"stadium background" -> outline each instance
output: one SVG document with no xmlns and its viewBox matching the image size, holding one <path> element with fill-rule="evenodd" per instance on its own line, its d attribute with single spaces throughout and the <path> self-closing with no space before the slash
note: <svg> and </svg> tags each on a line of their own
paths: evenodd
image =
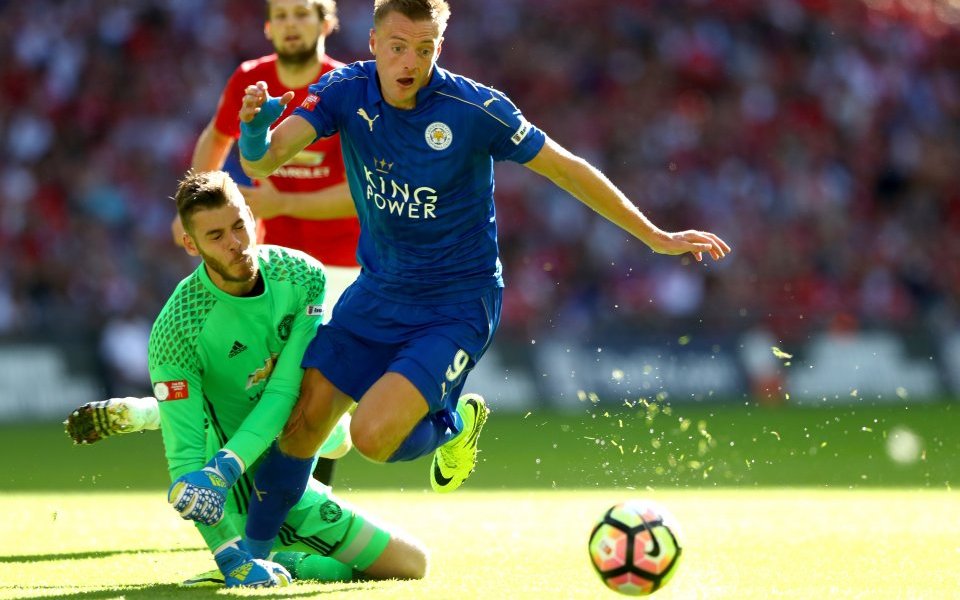
<svg viewBox="0 0 960 600">
<path fill-rule="evenodd" d="M 468 385 L 486 394 L 497 413 L 475 481 L 478 487 L 677 484 L 896 485 L 947 487 L 956 473 L 960 343 L 960 3 L 951 0 L 767 0 L 745 1 L 493 0 L 455 3 L 440 65 L 502 89 L 551 136 L 597 165 L 662 227 L 715 230 L 735 248 L 725 262 L 701 265 L 653 255 L 551 185 L 516 165 L 498 166 L 497 205 L 507 289 L 499 338 Z M 37 460 L 3 468 L 0 489 L 52 489 L 88 486 L 163 489 L 164 476 L 157 435 L 136 436 L 78 452 L 54 425 L 76 404 L 113 395 L 147 395 L 145 356 L 149 325 L 176 283 L 196 264 L 170 243 L 171 194 L 227 77 L 239 61 L 267 53 L 261 1 L 35 1 L 0 3 L 0 340 L 0 438 L 5 449 L 43 443 Z M 342 61 L 367 58 L 370 1 L 340 1 L 341 30 L 328 39 L 327 52 Z M 396 486 L 424 480 L 401 467 L 380 471 L 352 457 L 339 472 L 346 486 Z"/>
</svg>

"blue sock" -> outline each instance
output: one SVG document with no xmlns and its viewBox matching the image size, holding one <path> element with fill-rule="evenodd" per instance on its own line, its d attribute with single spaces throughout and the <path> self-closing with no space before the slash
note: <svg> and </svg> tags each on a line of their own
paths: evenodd
<svg viewBox="0 0 960 600">
<path fill-rule="evenodd" d="M 313 459 L 303 459 L 292 457 L 281 452 L 275 441 L 263 461 L 258 467 L 254 482 L 255 488 L 251 498 L 246 528 L 246 539 L 249 549 L 255 558 L 265 558 L 269 552 L 278 533 L 290 509 L 300 500 L 307 485 L 313 465 Z"/>
<path fill-rule="evenodd" d="M 444 411 L 427 415 L 418 423 L 393 454 L 388 458 L 387 462 L 409 461 L 431 453 L 459 433 L 463 427 L 462 417 L 455 411 Z"/>
</svg>

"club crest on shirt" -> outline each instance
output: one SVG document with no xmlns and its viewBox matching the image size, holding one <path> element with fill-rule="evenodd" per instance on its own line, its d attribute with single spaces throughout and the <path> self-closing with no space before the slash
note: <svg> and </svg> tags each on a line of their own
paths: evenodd
<svg viewBox="0 0 960 600">
<path fill-rule="evenodd" d="M 285 341 L 289 338 L 294 320 L 294 314 L 287 314 L 282 319 L 277 328 L 278 337 L 283 341 Z"/>
<path fill-rule="evenodd" d="M 428 145 L 435 150 L 439 151 L 447 148 L 451 145 L 453 136 L 452 131 L 449 126 L 442 122 L 437 121 L 428 125 L 425 131 L 425 138 Z"/>
<path fill-rule="evenodd" d="M 331 500 L 328 500 L 322 504 L 320 508 L 320 514 L 321 518 L 324 522 L 331 523 L 337 522 L 341 517 L 343 513 L 342 508 L 335 502 Z"/>
</svg>

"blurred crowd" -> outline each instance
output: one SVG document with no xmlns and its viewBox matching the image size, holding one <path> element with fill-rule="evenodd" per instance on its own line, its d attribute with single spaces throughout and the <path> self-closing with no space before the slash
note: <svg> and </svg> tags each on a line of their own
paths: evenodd
<svg viewBox="0 0 960 600">
<path fill-rule="evenodd" d="M 895 0 L 832 2 L 828 0 L 497 0 L 454 2 L 440 65 L 503 90 L 550 136 L 599 167 L 657 223 L 667 229 L 701 228 L 717 232 L 735 248 L 722 264 L 700 264 L 654 255 L 557 189 L 517 165 L 498 166 L 497 209 L 507 289 L 500 337 L 518 340 L 602 330 L 668 331 L 683 322 L 723 335 L 761 324 L 781 340 L 804 339 L 815 330 L 872 326 L 939 331 L 956 327 L 960 316 L 960 38 L 949 10 L 937 21 L 915 18 Z M 242 61 L 271 51 L 261 32 L 264 13 L 261 0 L 36 0 L 0 3 L 0 254 L 0 338 L 95 339 L 114 369 L 131 362 L 131 340 L 142 339 L 174 285 L 197 264 L 170 242 L 171 194 L 228 75 Z M 366 58 L 372 1 L 340 0 L 341 30 L 327 41 L 328 54 L 345 62 Z"/>
</svg>

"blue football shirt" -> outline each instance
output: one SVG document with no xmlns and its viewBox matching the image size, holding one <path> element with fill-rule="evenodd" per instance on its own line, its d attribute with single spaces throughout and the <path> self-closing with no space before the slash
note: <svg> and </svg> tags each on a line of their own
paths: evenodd
<svg viewBox="0 0 960 600">
<path fill-rule="evenodd" d="M 416 108 L 404 111 L 388 105 L 381 95 L 374 60 L 351 64 L 328 73 L 308 89 L 310 93 L 295 113 L 313 124 L 319 138 L 340 133 L 348 181 L 362 227 L 357 254 L 362 272 L 357 282 L 381 297 L 408 303 L 445 303 L 469 300 L 496 286 L 503 287 L 495 221 L 493 160 L 530 161 L 545 143 L 545 134 L 527 121 L 505 94 L 435 66 L 429 85 L 418 91 Z"/>
</svg>

